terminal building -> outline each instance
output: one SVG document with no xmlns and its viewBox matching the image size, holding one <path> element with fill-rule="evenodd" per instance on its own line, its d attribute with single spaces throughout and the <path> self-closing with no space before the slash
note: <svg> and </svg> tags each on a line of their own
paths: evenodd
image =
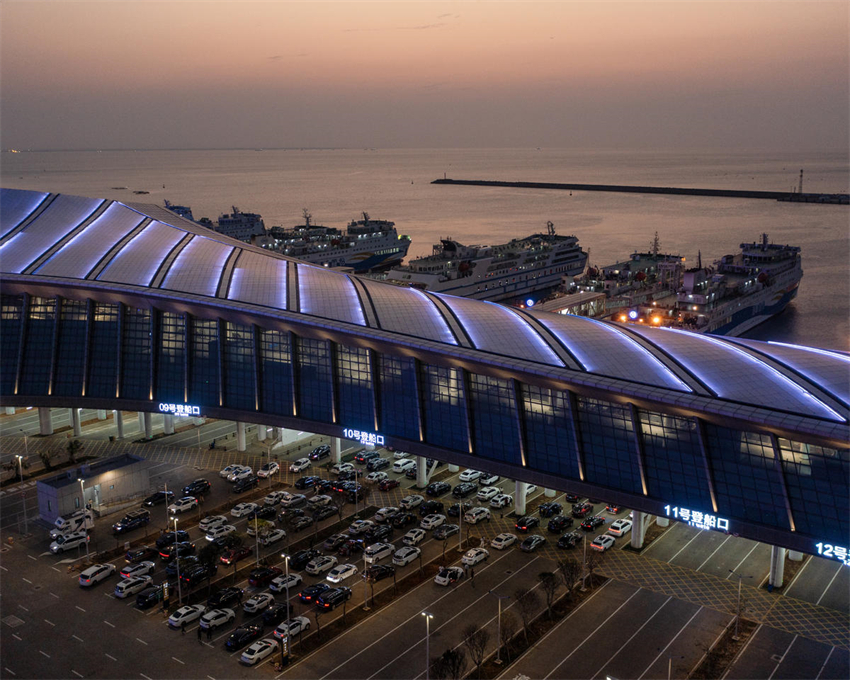
<svg viewBox="0 0 850 680">
<path fill-rule="evenodd" d="M 166 414 L 166 429 L 177 415 L 210 416 L 244 423 L 258 423 L 381 444 L 465 466 L 486 469 L 516 480 L 519 505 L 525 483 L 587 495 L 636 509 L 635 542 L 641 542 L 644 515 L 668 517 L 772 544 L 779 562 L 787 550 L 846 558 L 850 535 L 850 355 L 837 351 L 616 324 L 407 289 L 302 263 L 207 230 L 158 206 L 18 190 L 1 190 L 0 273 L 3 330 L 0 351 L 0 395 L 4 406 L 41 406 L 42 432 L 50 432 L 49 407 L 112 409 Z"/>
</svg>

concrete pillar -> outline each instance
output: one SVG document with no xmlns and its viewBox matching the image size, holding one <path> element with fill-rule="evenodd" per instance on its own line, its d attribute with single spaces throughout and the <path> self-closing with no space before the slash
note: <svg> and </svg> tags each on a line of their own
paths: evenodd
<svg viewBox="0 0 850 680">
<path fill-rule="evenodd" d="M 552 498 L 556 497 L 557 493 L 555 489 L 544 489 L 544 496 L 547 498 Z"/>
<path fill-rule="evenodd" d="M 262 442 L 266 440 L 267 436 L 267 427 L 264 425 L 257 425 L 257 431 L 258 441 Z"/>
<path fill-rule="evenodd" d="M 8 415 L 14 415 L 15 413 L 15 407 L 5 407 L 5 413 Z"/>
<path fill-rule="evenodd" d="M 517 480 L 515 484 L 514 507 L 515 513 L 519 516 L 525 515 L 526 511 L 526 500 L 528 484 Z"/>
<path fill-rule="evenodd" d="M 174 434 L 174 416 L 171 414 L 164 414 L 164 434 L 169 435 Z"/>
<path fill-rule="evenodd" d="M 331 457 L 334 463 L 337 464 L 341 463 L 341 453 L 342 447 L 340 438 L 332 437 L 330 441 L 331 453 Z"/>
<path fill-rule="evenodd" d="M 100 420 L 105 420 L 107 419 L 107 415 L 106 410 L 102 409 L 98 409 L 97 412 L 97 419 Z"/>
<path fill-rule="evenodd" d="M 145 438 L 152 438 L 153 433 L 152 430 L 152 414 L 148 412 L 144 412 L 142 420 L 144 430 L 144 434 Z"/>
<path fill-rule="evenodd" d="M 193 420 L 194 421 L 194 425 L 199 427 L 205 423 L 205 418 L 201 417 L 194 417 Z"/>
<path fill-rule="evenodd" d="M 74 436 L 81 436 L 81 425 L 80 410 L 76 408 L 71 408 L 73 409 L 69 409 L 70 417 L 72 423 L 73 431 Z"/>
<path fill-rule="evenodd" d="M 455 465 L 449 464 L 448 469 L 450 473 L 455 473 L 459 471 L 459 466 Z"/>
<path fill-rule="evenodd" d="M 114 421 L 116 425 L 117 431 L 117 439 L 124 439 L 124 430 L 123 413 L 119 410 L 113 410 L 114 417 Z"/>
<path fill-rule="evenodd" d="M 426 468 L 426 459 L 422 456 L 417 456 L 416 458 L 417 470 L 416 485 L 420 488 L 427 486 L 428 472 Z"/>
<path fill-rule="evenodd" d="M 246 449 L 246 432 L 245 423 L 238 422 L 236 423 L 237 429 L 237 451 L 244 452 Z"/>
<path fill-rule="evenodd" d="M 804 556 L 802 552 L 795 551 L 789 550 L 787 554 L 789 560 L 797 562 L 802 561 Z"/>
<path fill-rule="evenodd" d="M 40 434 L 43 435 L 52 435 L 54 431 L 53 427 L 51 409 L 43 407 L 38 407 Z"/>
<path fill-rule="evenodd" d="M 138 412 L 139 432 L 144 432 L 145 426 L 145 422 L 144 415 L 146 415 L 142 412 Z"/>
<path fill-rule="evenodd" d="M 643 547 L 645 535 L 645 530 L 648 523 L 649 516 L 642 512 L 634 510 L 633 523 L 631 531 L 631 546 L 635 549 L 639 549 Z"/>
<path fill-rule="evenodd" d="M 776 588 L 783 586 L 784 574 L 784 564 L 786 553 L 786 549 L 781 547 L 771 546 L 770 570 L 769 581 L 770 585 Z"/>
<path fill-rule="evenodd" d="M 656 524 L 660 527 L 664 528 L 669 526 L 669 518 L 665 517 L 657 516 L 656 519 Z"/>
</svg>

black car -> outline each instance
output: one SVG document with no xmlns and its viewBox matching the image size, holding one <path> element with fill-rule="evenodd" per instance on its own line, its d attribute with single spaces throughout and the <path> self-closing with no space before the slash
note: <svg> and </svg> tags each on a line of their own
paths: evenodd
<svg viewBox="0 0 850 680">
<path fill-rule="evenodd" d="M 284 522 L 288 521 L 287 517 L 288 518 L 292 518 L 301 517 L 306 514 L 304 509 L 300 508 L 289 508 L 281 511 L 278 516 L 279 521 Z"/>
<path fill-rule="evenodd" d="M 259 478 L 255 474 L 240 480 L 233 485 L 233 493 L 242 493 L 258 486 L 259 482 Z"/>
<path fill-rule="evenodd" d="M 380 457 L 380 454 L 376 451 L 369 451 L 364 449 L 357 453 L 354 457 L 354 461 L 361 464 L 366 463 L 372 459 Z"/>
<path fill-rule="evenodd" d="M 393 535 L 393 529 L 391 525 L 387 524 L 376 525 L 366 533 L 366 537 L 370 542 L 384 541 Z"/>
<path fill-rule="evenodd" d="M 262 615 L 262 618 L 265 625 L 276 626 L 283 621 L 289 619 L 292 613 L 291 609 L 288 603 L 278 603 L 271 606 L 264 611 Z"/>
<path fill-rule="evenodd" d="M 241 648 L 262 636 L 263 632 L 263 625 L 259 624 L 247 625 L 238 627 L 229 637 L 225 644 L 226 649 L 233 651 Z"/>
<path fill-rule="evenodd" d="M 362 574 L 362 575 L 367 581 L 376 582 L 392 576 L 395 572 L 395 567 L 391 565 L 381 564 L 369 566 Z"/>
<path fill-rule="evenodd" d="M 339 547 L 337 551 L 338 555 L 346 557 L 356 555 L 362 553 L 365 549 L 365 544 L 363 539 L 349 539 Z"/>
<path fill-rule="evenodd" d="M 573 518 L 565 515 L 559 515 L 549 520 L 547 526 L 547 530 L 552 533 L 560 533 L 573 526 L 574 522 Z"/>
<path fill-rule="evenodd" d="M 386 458 L 376 457 L 368 461 L 367 466 L 367 470 L 370 472 L 379 471 L 386 468 L 390 467 L 391 463 L 390 459 Z"/>
<path fill-rule="evenodd" d="M 304 588 L 297 594 L 302 603 L 312 603 L 316 601 L 320 595 L 331 589 L 331 586 L 326 583 L 320 582 Z"/>
<path fill-rule="evenodd" d="M 294 482 L 294 487 L 297 489 L 302 490 L 310 488 L 314 486 L 318 480 L 322 479 L 317 476 L 305 476 L 298 479 Z"/>
<path fill-rule="evenodd" d="M 565 497 L 566 502 L 575 504 L 579 502 L 580 498 L 578 495 L 571 493 L 567 493 L 566 492 Z"/>
<path fill-rule="evenodd" d="M 155 605 L 163 599 L 166 591 L 165 584 L 163 583 L 146 588 L 136 596 L 136 607 L 139 609 L 147 609 Z"/>
<path fill-rule="evenodd" d="M 247 516 L 247 520 L 253 520 L 255 517 L 259 519 L 273 519 L 276 517 L 277 513 L 275 506 L 269 505 L 262 505 L 251 511 Z"/>
<path fill-rule="evenodd" d="M 123 534 L 133 530 L 147 525 L 150 521 L 150 512 L 145 509 L 131 512 L 126 515 L 118 522 L 111 527 L 114 534 Z"/>
<path fill-rule="evenodd" d="M 227 535 L 218 538 L 212 541 L 211 544 L 213 546 L 217 553 L 222 553 L 229 548 L 228 547 L 229 540 Z"/>
<path fill-rule="evenodd" d="M 328 610 L 333 609 L 344 602 L 348 600 L 352 597 L 352 592 L 350 588 L 346 587 L 339 587 L 326 590 L 317 598 L 316 603 L 317 608 Z"/>
<path fill-rule="evenodd" d="M 540 522 L 538 517 L 534 516 L 523 516 L 517 520 L 515 527 L 519 532 L 527 533 L 531 529 L 539 526 Z"/>
<path fill-rule="evenodd" d="M 338 477 L 338 481 L 356 481 L 356 479 L 363 476 L 364 472 L 360 469 L 356 469 L 352 470 L 347 470 L 339 473 Z"/>
<path fill-rule="evenodd" d="M 444 505 L 442 502 L 434 500 L 427 500 L 420 504 L 419 511 L 420 516 L 426 516 L 430 514 L 442 514 L 444 511 Z"/>
<path fill-rule="evenodd" d="M 357 485 L 356 489 L 349 491 L 347 497 L 347 502 L 352 503 L 356 503 L 365 499 L 366 497 L 366 492 L 361 485 Z"/>
<path fill-rule="evenodd" d="M 149 507 L 166 503 L 171 504 L 174 499 L 174 492 L 159 491 L 144 499 L 142 506 Z"/>
<path fill-rule="evenodd" d="M 152 546 L 142 546 L 130 550 L 126 553 L 125 558 L 126 562 L 133 564 L 141 562 L 141 561 L 154 560 L 159 556 L 159 550 Z"/>
<path fill-rule="evenodd" d="M 199 564 L 197 556 L 190 555 L 179 559 L 171 560 L 166 567 L 166 575 L 170 578 L 176 578 L 178 570 L 183 574 L 186 573 Z"/>
<path fill-rule="evenodd" d="M 316 493 L 327 493 L 331 488 L 333 484 L 332 480 L 319 478 L 314 485 L 314 489 Z"/>
<path fill-rule="evenodd" d="M 297 533 L 302 531 L 310 527 L 315 523 L 312 517 L 305 515 L 295 518 L 292 522 L 291 527 L 293 532 Z"/>
<path fill-rule="evenodd" d="M 444 524 L 436 528 L 433 534 L 434 540 L 443 540 L 459 532 L 459 526 L 454 524 Z"/>
<path fill-rule="evenodd" d="M 262 587 L 269 584 L 273 580 L 284 573 L 283 570 L 278 567 L 268 566 L 262 566 L 256 568 L 250 572 L 248 581 L 250 586 L 257 587 Z"/>
<path fill-rule="evenodd" d="M 404 513 L 399 513 L 393 516 L 391 523 L 393 527 L 400 529 L 418 522 L 417 521 L 417 517 L 412 513 L 408 512 L 402 512 Z"/>
<path fill-rule="evenodd" d="M 309 562 L 316 557 L 322 554 L 319 550 L 313 549 L 306 549 L 297 552 L 290 556 L 290 567 L 296 570 L 303 570 Z"/>
<path fill-rule="evenodd" d="M 170 561 L 176 557 L 185 557 L 195 553 L 195 546 L 192 542 L 184 541 L 179 543 L 173 543 L 162 548 L 159 554 L 162 559 L 166 562 Z"/>
<path fill-rule="evenodd" d="M 244 591 L 236 587 L 228 587 L 218 591 L 210 596 L 207 601 L 207 605 L 211 608 L 231 607 L 242 602 Z"/>
<path fill-rule="evenodd" d="M 326 458 L 330 457 L 331 453 L 330 445 L 321 445 L 313 449 L 314 450 L 308 456 L 311 461 L 317 461 Z"/>
<path fill-rule="evenodd" d="M 182 492 L 183 496 L 196 496 L 207 492 L 211 490 L 211 484 L 207 479 L 199 478 L 184 487 Z"/>
<path fill-rule="evenodd" d="M 185 542 L 189 540 L 189 533 L 183 530 L 180 530 L 176 532 L 167 532 L 159 537 L 156 541 L 156 546 L 161 549 L 176 542 Z"/>
<path fill-rule="evenodd" d="M 434 459 L 428 458 L 426 460 L 426 465 L 429 470 L 435 463 Z M 443 461 L 436 461 L 436 465 L 435 469 L 441 467 L 445 464 Z"/>
<path fill-rule="evenodd" d="M 547 502 L 540 505 L 538 509 L 538 512 L 541 518 L 549 518 L 562 513 L 563 507 L 560 503 L 554 502 Z"/>
<path fill-rule="evenodd" d="M 459 517 L 461 511 L 461 507 L 464 514 L 473 508 L 473 504 L 470 502 L 464 502 L 462 503 L 456 503 L 452 505 L 447 509 L 446 514 L 450 517 Z"/>
<path fill-rule="evenodd" d="M 572 508 L 572 517 L 581 519 L 594 511 L 594 507 L 589 503 L 576 503 Z"/>
<path fill-rule="evenodd" d="M 560 548 L 572 548 L 581 543 L 582 537 L 577 531 L 563 534 L 558 540 L 557 545 Z"/>
<path fill-rule="evenodd" d="M 450 491 L 451 487 L 449 483 L 442 481 L 436 481 L 438 482 L 433 482 L 427 486 L 425 491 L 426 495 L 433 496 L 439 496 Z"/>
<path fill-rule="evenodd" d="M 533 552 L 547 541 L 544 536 L 538 534 L 534 534 L 527 537 L 520 545 L 520 549 L 525 552 Z"/>
<path fill-rule="evenodd" d="M 452 496 L 459 498 L 465 498 L 471 494 L 476 492 L 477 488 L 476 484 L 469 482 L 462 482 L 455 486 L 452 492 Z"/>
<path fill-rule="evenodd" d="M 406 470 L 404 474 L 407 479 L 413 480 L 417 478 L 418 471 L 418 467 L 415 465 Z"/>
<path fill-rule="evenodd" d="M 349 535 L 346 533 L 338 533 L 331 536 L 325 540 L 322 547 L 326 550 L 331 551 L 335 551 L 349 539 Z"/>
<path fill-rule="evenodd" d="M 330 504 L 329 505 L 323 506 L 316 509 L 313 515 L 315 522 L 318 522 L 338 514 L 336 507 Z"/>
<path fill-rule="evenodd" d="M 192 587 L 200 583 L 209 577 L 212 577 L 217 571 L 218 566 L 215 562 L 208 564 L 198 564 L 185 573 L 181 570 L 180 579 L 185 586 Z"/>
<path fill-rule="evenodd" d="M 592 516 L 587 518 L 582 522 L 580 526 L 582 530 L 587 531 L 592 531 L 606 522 L 605 518 L 600 516 Z"/>
</svg>

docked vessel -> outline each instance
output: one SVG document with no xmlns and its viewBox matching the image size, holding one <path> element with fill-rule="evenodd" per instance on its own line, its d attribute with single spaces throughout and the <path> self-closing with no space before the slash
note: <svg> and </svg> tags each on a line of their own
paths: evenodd
<svg viewBox="0 0 850 680">
<path fill-rule="evenodd" d="M 251 240 L 254 244 L 298 259 L 328 267 L 349 267 L 358 273 L 389 267 L 400 262 L 406 255 L 411 243 L 410 236 L 398 234 L 394 222 L 372 219 L 367 212 L 362 213 L 363 219 L 351 221 L 344 231 L 337 228 L 313 224 L 311 214 L 304 209 L 304 224 L 291 228 L 273 227 Z"/>
<path fill-rule="evenodd" d="M 386 277 L 388 281 L 430 291 L 485 300 L 507 302 L 517 300 L 535 302 L 558 286 L 564 276 L 570 277 L 582 274 L 588 255 L 581 249 L 575 236 L 557 235 L 553 223 L 547 222 L 547 234 L 540 233 L 494 246 L 466 246 L 452 239 L 442 239 L 439 245 L 435 245 L 432 255 L 414 259 L 408 264 L 390 269 Z"/>
<path fill-rule="evenodd" d="M 182 217 L 191 221 L 195 221 L 193 216 L 191 207 L 172 204 L 170 201 L 166 200 L 164 202 L 164 207 L 168 210 Z"/>
<path fill-rule="evenodd" d="M 225 235 L 242 241 L 249 242 L 253 236 L 264 234 L 265 226 L 262 218 L 259 214 L 251 213 L 243 213 L 237 207 L 233 206 L 231 214 L 223 214 L 218 218 L 215 230 Z"/>
</svg>

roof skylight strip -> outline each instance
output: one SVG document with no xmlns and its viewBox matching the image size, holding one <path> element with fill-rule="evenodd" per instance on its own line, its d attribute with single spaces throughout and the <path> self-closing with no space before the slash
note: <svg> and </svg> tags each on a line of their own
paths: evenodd
<svg viewBox="0 0 850 680">
<path fill-rule="evenodd" d="M 730 350 L 744 357 L 751 362 L 768 371 L 772 374 L 783 384 L 800 395 L 813 402 L 822 410 L 826 411 L 841 422 L 847 422 L 847 419 L 828 406 L 802 387 L 768 364 L 737 346 L 730 343 L 724 343 L 717 339 L 708 336 L 670 328 L 663 328 L 663 330 L 687 335 L 703 341 L 709 342 L 713 344 Z"/>
<path fill-rule="evenodd" d="M 410 288 L 407 290 L 411 291 L 423 299 L 428 309 L 434 312 L 428 315 L 436 321 L 439 332 L 442 337 L 444 342 L 458 347 L 458 342 L 453 333 L 447 321 L 440 312 L 435 302 L 422 291 L 415 288 Z"/>
<path fill-rule="evenodd" d="M 840 353 L 828 350 L 821 349 L 774 341 L 768 341 L 768 344 L 786 347 L 819 354 L 843 361 L 850 364 L 850 357 Z"/>
<path fill-rule="evenodd" d="M 525 319 L 518 313 L 513 311 L 509 308 L 490 301 L 484 301 L 485 303 L 509 312 L 513 318 L 519 321 L 522 327 L 527 331 L 526 335 L 533 339 L 533 342 L 560 367 L 566 367 L 565 363 L 557 354 L 553 348 L 549 345 L 538 331 Z"/>
</svg>

